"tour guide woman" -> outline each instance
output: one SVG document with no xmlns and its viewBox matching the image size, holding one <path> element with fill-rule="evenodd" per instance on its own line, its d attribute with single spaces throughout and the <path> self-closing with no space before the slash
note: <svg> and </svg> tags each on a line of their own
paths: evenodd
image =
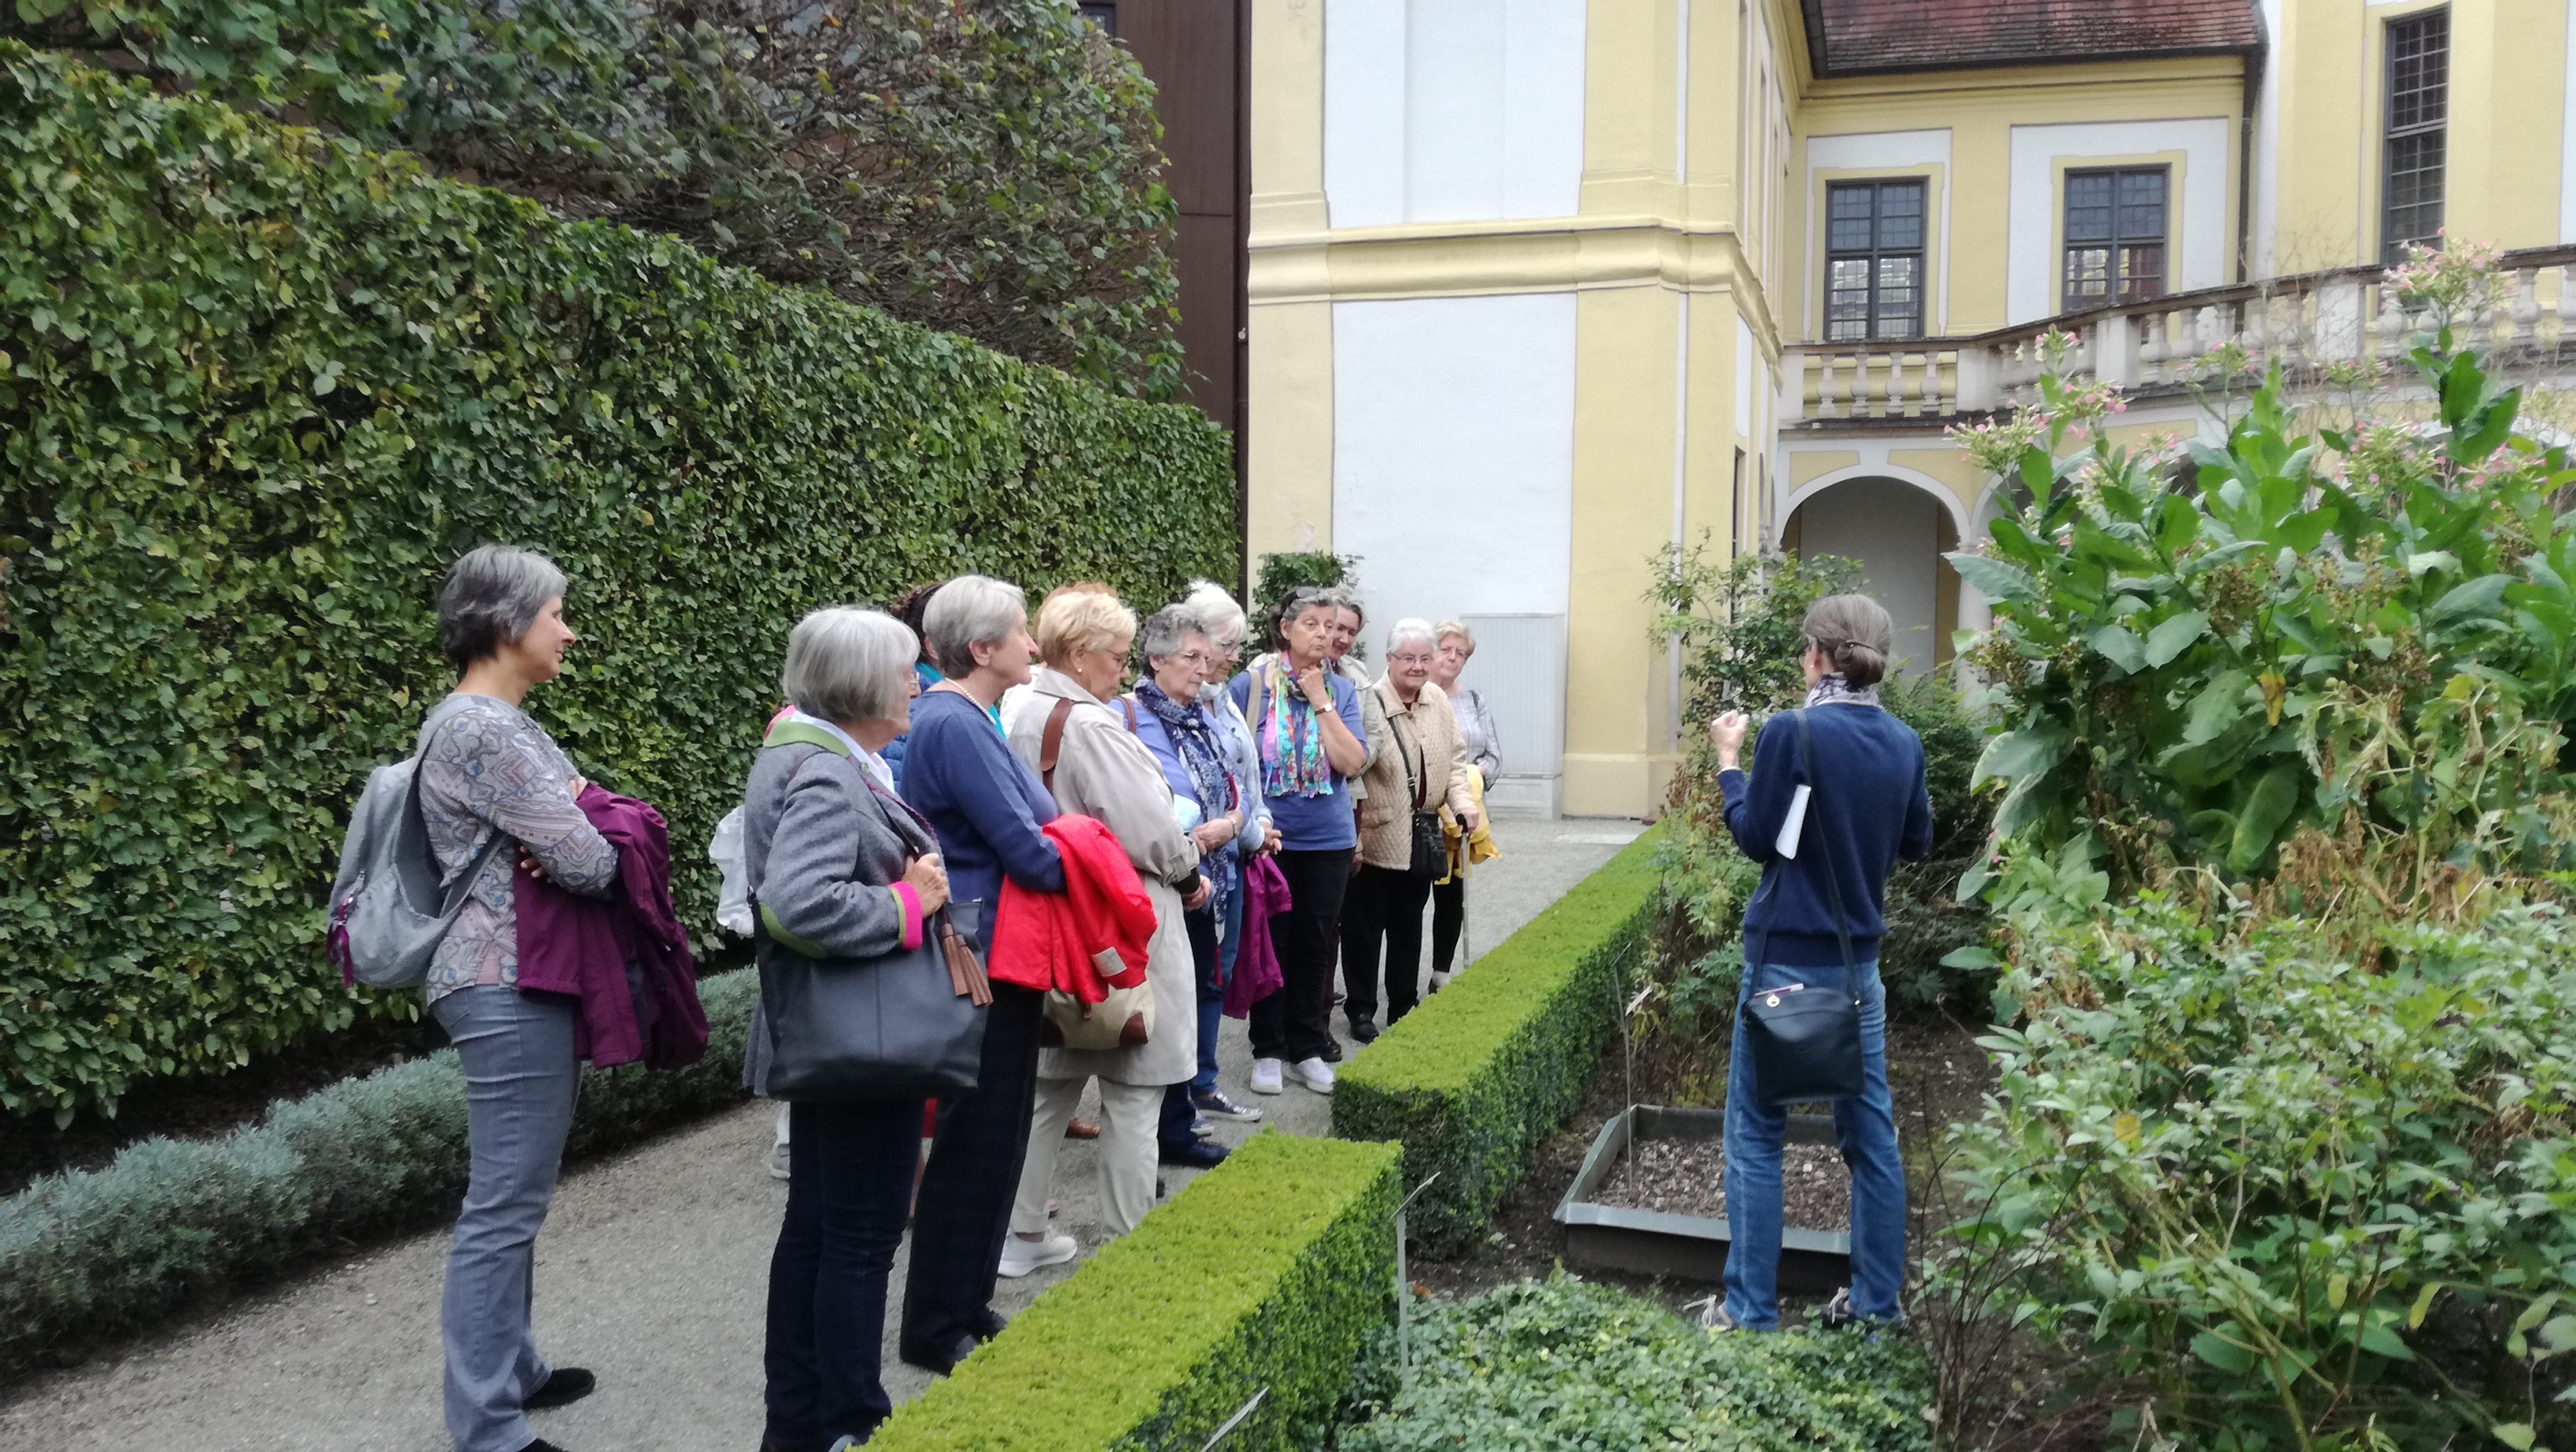
<svg viewBox="0 0 2576 1452">
<path fill-rule="evenodd" d="M 1703 1320 L 1710 1330 L 1773 1330 L 1777 1324 L 1776 1274 L 1782 1235 L 1781 1159 L 1786 1112 L 1757 1098 L 1743 1007 L 1755 994 L 1802 984 L 1806 990 L 1848 991 L 1860 1000 L 1865 1092 L 1833 1105 L 1838 1142 L 1851 1174 L 1851 1284 L 1827 1304 L 1824 1323 L 1897 1322 L 1905 1257 L 1905 1187 L 1886 1069 L 1884 993 L 1877 966 L 1886 879 L 1896 858 L 1919 859 L 1931 848 L 1932 826 L 1923 748 L 1917 734 L 1878 706 L 1877 693 L 1893 644 L 1889 614 L 1869 597 L 1847 594 L 1820 599 L 1803 617 L 1807 758 L 1796 723 L 1782 716 L 1761 734 L 1750 779 L 1738 766 L 1749 719 L 1731 711 L 1711 723 L 1728 826 L 1740 848 L 1764 869 L 1761 884 L 1746 910 L 1746 960 L 1733 1043 L 1724 1139 L 1731 1246 L 1725 1269 L 1723 1306 L 1711 1306 Z M 1777 844 L 1799 786 L 1810 791 L 1793 858 L 1780 855 Z M 1838 896 L 1851 951 L 1848 971 L 1832 905 Z"/>
</svg>

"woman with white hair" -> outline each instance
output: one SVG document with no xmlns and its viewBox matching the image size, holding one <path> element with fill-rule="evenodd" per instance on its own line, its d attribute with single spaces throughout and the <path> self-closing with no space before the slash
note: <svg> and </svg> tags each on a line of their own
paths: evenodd
<svg viewBox="0 0 2576 1452">
<path fill-rule="evenodd" d="M 471 874 L 464 904 L 434 952 L 424 987 L 428 1008 L 457 1050 L 467 1092 L 471 1174 L 447 1264 L 441 1311 L 445 1418 L 458 1452 L 552 1452 L 529 1428 L 524 1413 L 577 1400 L 596 1386 L 591 1371 L 547 1365 L 536 1349 L 529 1315 L 534 1244 L 550 1203 L 578 1089 L 575 999 L 518 992 L 517 874 L 528 870 L 573 893 L 605 898 L 616 889 L 620 857 L 576 802 L 587 785 L 548 733 L 521 709 L 529 690 L 559 675 L 564 653 L 578 639 L 563 619 L 564 574 L 541 553 L 488 544 L 464 555 L 450 568 L 437 602 L 438 648 L 462 674 L 455 691 L 432 708 L 417 737 L 419 798 L 431 848 L 446 875 Z"/>
<path fill-rule="evenodd" d="M 989 957 L 994 918 L 1005 877 L 1029 890 L 1062 894 L 1067 886 L 1061 853 L 1040 828 L 1059 814 L 1038 776 L 1013 753 L 1002 731 L 997 705 L 1007 690 L 1030 680 L 1032 649 L 1023 593 L 1015 585 L 972 574 L 942 585 L 923 613 L 932 660 L 945 677 L 914 701 L 903 783 L 904 799 L 930 821 L 937 834 L 955 902 L 972 905 L 977 951 Z M 940 1103 L 933 1145 L 917 1198 L 898 1351 L 905 1361 L 943 1374 L 1003 1324 L 990 1306 L 1028 1137 L 1036 1085 L 1043 994 L 996 980 L 975 1091 Z"/>
<path fill-rule="evenodd" d="M 1389 749 L 1367 769 L 1368 795 L 1359 808 L 1359 866 L 1343 908 L 1341 945 L 1349 1031 L 1363 1045 L 1376 1038 L 1383 947 L 1383 990 L 1388 1024 L 1400 1018 L 1419 1001 L 1423 917 L 1432 885 L 1447 869 L 1439 817 L 1444 806 L 1470 834 L 1479 820 L 1457 724 L 1444 691 L 1429 687 L 1438 647 L 1433 627 L 1417 618 L 1398 621 L 1388 633 L 1386 675 L 1373 688 L 1388 720 Z"/>
<path fill-rule="evenodd" d="M 1158 1129 L 1168 1086 L 1188 1081 L 1197 1061 L 1194 959 L 1183 914 L 1204 905 L 1212 891 L 1200 872 L 1201 851 L 1232 839 L 1235 819 L 1223 815 L 1185 831 L 1162 769 L 1128 722 L 1120 697 L 1138 620 L 1113 594 L 1069 590 L 1051 596 L 1038 614 L 1036 642 L 1044 664 L 1034 675 L 1029 693 L 1004 714 L 1011 745 L 1023 762 L 1052 773 L 1048 788 L 1062 811 L 1102 823 L 1125 854 L 1155 912 L 1145 971 L 1154 1016 L 1145 1042 L 1103 1049 L 1045 1047 L 1040 1053 L 1034 1118 L 1000 1273 L 1013 1277 L 1074 1257 L 1073 1237 L 1050 1232 L 1048 1210 L 1055 1156 L 1086 1085 L 1096 1081 L 1102 1109 L 1099 1149 L 1103 1226 L 1112 1237 L 1131 1232 L 1154 1204 Z"/>
<path fill-rule="evenodd" d="M 1497 727 L 1490 706 L 1480 691 L 1459 685 L 1460 678 L 1478 646 L 1467 624 L 1451 618 L 1433 626 L 1439 644 L 1431 681 L 1445 693 L 1460 728 L 1462 748 L 1470 768 L 1478 774 L 1478 795 L 1491 792 L 1502 764 Z M 1433 889 L 1433 966 L 1429 984 L 1434 993 L 1444 986 L 1453 970 L 1465 920 L 1464 892 L 1467 872 L 1462 864 Z M 1460 863 L 1472 861 L 1470 832 L 1461 837 Z"/>
<path fill-rule="evenodd" d="M 793 708 L 774 721 L 750 772 L 744 799 L 744 866 L 749 895 L 758 906 L 754 951 L 765 958 L 784 952 L 851 965 L 923 943 L 949 887 L 931 825 L 899 799 L 882 751 L 908 729 L 917 638 L 903 623 L 878 611 L 832 607 L 805 616 L 789 638 L 780 687 Z M 768 1293 L 764 1446 L 781 1449 L 828 1447 L 844 1436 L 864 1442 L 892 1409 L 879 1372 L 887 1283 L 910 1205 L 923 1109 L 920 1095 L 792 1102 L 789 1194 L 771 1265 Z M 754 1088 L 768 1091 L 765 1035 L 755 1034 Z"/>
<path fill-rule="evenodd" d="M 1251 859 L 1275 847 L 1277 838 L 1266 797 L 1260 789 L 1260 761 L 1252 729 L 1225 685 L 1235 674 L 1249 634 L 1248 614 L 1232 595 L 1213 582 L 1196 579 L 1181 604 L 1205 634 L 1208 654 L 1203 664 L 1205 688 L 1197 697 L 1198 708 L 1214 726 L 1223 750 L 1226 771 L 1238 787 L 1243 824 L 1240 836 L 1214 864 L 1227 875 L 1228 891 L 1218 912 L 1218 984 L 1230 982 L 1245 933 L 1245 869 Z M 1261 1119 L 1262 1110 L 1233 1100 L 1219 1089 L 1217 1050 L 1220 1024 L 1204 1016 L 1199 1070 L 1191 1085 L 1192 1108 L 1200 1117 L 1245 1122 Z"/>
</svg>

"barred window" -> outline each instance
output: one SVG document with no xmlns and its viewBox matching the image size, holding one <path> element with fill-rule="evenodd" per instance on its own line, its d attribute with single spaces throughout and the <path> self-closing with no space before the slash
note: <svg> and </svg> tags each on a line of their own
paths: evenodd
<svg viewBox="0 0 2576 1452">
<path fill-rule="evenodd" d="M 2449 23 L 2447 11 L 2433 11 L 2389 23 L 2386 30 L 2387 80 L 2382 188 L 2384 261 L 2399 262 L 2408 243 L 2434 245 L 2442 228 L 2444 207 Z"/>
<path fill-rule="evenodd" d="M 1827 192 L 1826 285 L 1826 337 L 1830 340 L 1894 340 L 1920 338 L 1924 329 L 1925 182 L 1917 180 L 1832 184 Z"/>
<path fill-rule="evenodd" d="M 2156 167 L 2068 172 L 2065 179 L 2063 310 L 2073 311 L 2152 298 L 2166 292 L 2167 169 Z"/>
</svg>

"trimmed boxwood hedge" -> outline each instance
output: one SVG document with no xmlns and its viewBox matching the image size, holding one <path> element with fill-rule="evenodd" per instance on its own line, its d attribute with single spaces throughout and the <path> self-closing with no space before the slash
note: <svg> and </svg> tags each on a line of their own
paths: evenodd
<svg viewBox="0 0 2576 1452">
<path fill-rule="evenodd" d="M 274 1106 L 262 1123 L 210 1141 L 153 1139 L 128 1147 L 105 1169 L 47 1176 L 0 1204 L 0 1381 L 38 1363 L 54 1347 L 133 1329 L 177 1311 L 193 1293 L 297 1262 L 332 1244 L 452 1216 L 469 1169 L 464 1083 L 454 1051 L 444 1050 Z M 709 979 L 701 988 L 712 1035 L 706 1057 L 687 1070 L 667 1072 L 631 1067 L 585 1073 L 567 1155 L 578 1156 L 621 1147 L 688 1115 L 740 1101 L 744 1042 L 758 990 L 757 973 L 736 972 Z"/>
<path fill-rule="evenodd" d="M 584 641 L 530 706 L 588 775 L 658 805 L 671 822 L 682 916 L 710 928 L 716 885 L 702 845 L 734 799 L 771 706 L 785 632 L 803 612 L 977 569 L 1033 587 L 1097 576 L 1147 608 L 1237 568 L 1229 440 L 1195 410 L 1118 400 L 1056 372 L 712 262 L 669 238 L 553 219 L 534 203 L 428 177 L 418 165 L 0 44 L 0 741 L 0 1109 L 109 1109 L 132 1078 L 225 1068 L 375 1004 L 408 1014 L 414 1000 L 344 991 L 320 954 L 321 907 L 348 808 L 369 764 L 405 754 L 422 712 L 451 682 L 433 649 L 432 599 L 447 562 L 487 539 L 547 548 L 567 569 L 567 614 Z"/>
<path fill-rule="evenodd" d="M 868 1445 L 881 1452 L 1198 1452 L 1218 1427 L 1265 1387 L 1269 1394 L 1224 1445 L 1231 1452 L 1313 1445 L 1331 1423 L 1367 1334 L 1395 1319 L 1393 1218 L 1401 1191 L 1397 1147 L 1294 1137 L 1274 1131 L 1256 1136 L 1035 1303 L 923 1397 L 898 1409 Z"/>
<path fill-rule="evenodd" d="M 1408 1233 L 1435 1253 L 1455 1252 L 1480 1232 L 1501 1196 L 1528 1169 L 1534 1148 L 1580 1101 L 1617 1022 L 1620 989 L 1639 969 L 1658 895 L 1657 828 L 1648 832 L 1400 1021 L 1340 1069 L 1332 1106 L 1333 1134 L 1344 1139 L 1402 1141 L 1408 1179 L 1416 1186 L 1435 1173 L 1440 1177 L 1408 1211 Z"/>
</svg>

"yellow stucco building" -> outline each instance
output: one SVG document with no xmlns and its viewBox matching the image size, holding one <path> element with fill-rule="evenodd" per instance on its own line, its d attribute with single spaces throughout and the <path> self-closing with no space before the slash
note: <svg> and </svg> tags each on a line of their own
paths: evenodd
<svg viewBox="0 0 2576 1452">
<path fill-rule="evenodd" d="M 1468 618 L 1485 640 L 1471 678 L 1504 710 L 1506 808 L 1637 816 L 1659 801 L 1680 740 L 1674 665 L 1650 636 L 1653 557 L 1675 540 L 1740 551 L 1778 545 L 1860 558 L 1918 668 L 1947 660 L 1950 630 L 1984 618 L 1939 558 L 1996 508 L 1942 428 L 2010 406 L 2048 326 L 2078 334 L 2077 367 L 2136 391 L 2135 425 L 2194 427 L 2181 387 L 2195 361 L 2227 342 L 2353 353 L 2381 338 L 2377 271 L 2399 242 L 2439 232 L 2504 245 L 2520 279 L 2507 322 L 2555 342 L 2560 244 L 2576 240 L 2576 108 L 2570 108 L 2571 0 L 2105 0 L 2070 8 L 2023 0 L 1251 0 L 1247 550 L 1329 549 L 1357 556 L 1376 625 L 1407 615 Z"/>
</svg>

